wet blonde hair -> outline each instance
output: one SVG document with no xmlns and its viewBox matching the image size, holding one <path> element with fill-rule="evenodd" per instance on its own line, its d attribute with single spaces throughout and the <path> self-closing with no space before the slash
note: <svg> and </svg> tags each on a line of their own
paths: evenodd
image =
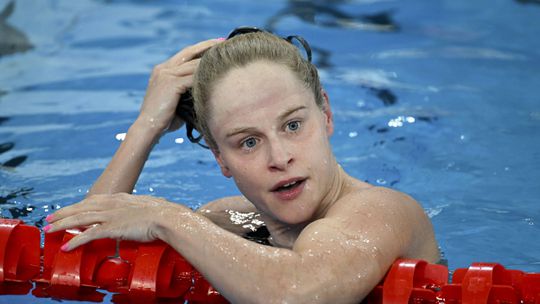
<svg viewBox="0 0 540 304">
<path fill-rule="evenodd" d="M 202 57 L 195 75 L 192 92 L 194 99 L 194 108 L 197 119 L 196 123 L 198 129 L 211 149 L 218 151 L 218 146 L 209 129 L 208 122 L 211 116 L 209 101 L 212 91 L 216 83 L 226 75 L 231 69 L 244 67 L 250 63 L 263 60 L 285 65 L 314 93 L 316 103 L 322 110 L 323 106 L 323 100 L 320 81 L 316 67 L 301 56 L 298 48 L 284 39 L 266 32 L 256 32 L 239 35 L 218 44 L 206 51 Z"/>
</svg>

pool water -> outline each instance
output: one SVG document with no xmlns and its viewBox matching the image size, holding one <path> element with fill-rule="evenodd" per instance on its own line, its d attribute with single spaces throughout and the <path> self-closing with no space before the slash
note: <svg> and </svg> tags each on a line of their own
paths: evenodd
<svg viewBox="0 0 540 304">
<path fill-rule="evenodd" d="M 112 1 L 33 1 L 16 1 L 13 13 L 0 21 L 0 165 L 0 205 L 3 218 L 19 218 L 42 228 L 45 216 L 59 208 L 81 200 L 119 145 L 119 140 L 137 115 L 151 68 L 185 46 L 204 39 L 222 37 L 238 25 L 252 25 L 270 29 L 281 35 L 299 34 L 310 42 L 334 111 L 336 132 L 332 140 L 336 156 L 346 171 L 360 179 L 409 193 L 421 203 L 432 220 L 437 238 L 449 261 L 449 269 L 465 267 L 476 261 L 498 262 L 509 268 L 540 273 L 540 38 L 540 6 L 538 1 L 480 0 L 399 1 L 395 0 L 319 1 Z M 219 197 L 238 194 L 233 182 L 223 177 L 209 152 L 187 142 L 182 130 L 165 136 L 154 150 L 136 187 L 136 193 L 156 195 L 194 208 Z M 0 296 L 0 303 L 49 303 L 55 300 L 26 296 Z M 16 43 L 14 48 L 4 47 L 3 40 Z M 0 0 L 0 10 L 7 6 L 8 1 Z"/>
</svg>

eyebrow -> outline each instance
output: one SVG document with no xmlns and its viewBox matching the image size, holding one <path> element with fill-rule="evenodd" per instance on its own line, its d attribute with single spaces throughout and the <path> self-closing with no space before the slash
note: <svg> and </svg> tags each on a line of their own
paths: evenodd
<svg viewBox="0 0 540 304">
<path fill-rule="evenodd" d="M 228 138 L 241 133 L 245 133 L 252 132 L 256 131 L 256 128 L 250 127 L 240 127 L 238 128 L 234 128 L 233 130 L 226 134 L 226 138 Z M 278 116 L 278 120 L 282 120 L 289 116 L 290 115 L 300 110 L 308 108 L 306 106 L 302 105 L 290 109 L 284 112 Z"/>
</svg>

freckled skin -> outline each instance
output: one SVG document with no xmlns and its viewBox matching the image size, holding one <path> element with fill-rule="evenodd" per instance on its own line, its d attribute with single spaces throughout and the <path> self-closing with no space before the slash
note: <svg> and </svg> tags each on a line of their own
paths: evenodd
<svg viewBox="0 0 540 304">
<path fill-rule="evenodd" d="M 389 189 L 371 186 L 348 175 L 336 162 L 329 143 L 334 127 L 328 97 L 323 91 L 324 105 L 322 109 L 315 104 L 313 94 L 283 65 L 262 61 L 232 70 L 217 82 L 211 96 L 211 113 L 210 128 L 220 150 L 213 151 L 224 176 L 234 179 L 243 196 L 224 198 L 211 202 L 194 212 L 185 206 L 150 196 L 130 195 L 135 183 L 152 148 L 164 131 L 179 126 L 174 114 L 180 94 L 191 86 L 192 75 L 198 63 L 197 54 L 216 44 L 219 40 L 209 40 L 183 50 L 164 63 L 157 66 L 152 74 L 140 115 L 131 127 L 112 160 L 91 190 L 89 196 L 81 202 L 59 210 L 50 217 L 48 232 L 75 227 L 94 225 L 67 243 L 67 251 L 97 238 L 113 238 L 146 241 L 160 239 L 170 244 L 192 264 L 232 303 L 359 303 L 382 278 L 394 260 L 399 257 L 425 259 L 430 262 L 437 262 L 439 255 L 431 224 L 419 204 L 407 195 Z M 231 214 L 253 214 L 266 223 L 274 247 L 261 245 L 240 237 L 250 229 L 231 221 Z M 295 189 L 301 189 L 290 199 L 274 192 L 275 184 L 297 177 L 301 178 Z"/>
</svg>

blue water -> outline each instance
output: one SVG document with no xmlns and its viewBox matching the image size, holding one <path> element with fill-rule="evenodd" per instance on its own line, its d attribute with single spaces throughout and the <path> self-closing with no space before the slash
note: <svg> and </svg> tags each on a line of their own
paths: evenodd
<svg viewBox="0 0 540 304">
<path fill-rule="evenodd" d="M 183 47 L 204 39 L 222 37 L 238 24 L 270 28 L 281 35 L 300 34 L 310 42 L 334 111 L 337 131 L 332 140 L 337 158 L 347 172 L 358 178 L 407 192 L 418 200 L 432 219 L 438 240 L 448 259 L 450 269 L 465 267 L 476 261 L 498 262 L 509 268 L 540 273 L 540 76 L 540 6 L 538 1 L 478 0 L 400 1 L 396 0 L 320 1 L 53 1 L 16 1 L 15 12 L 5 20 L 0 20 L 0 42 L 15 29 L 33 45 L 33 49 L 0 57 L 0 143 L 5 150 L 1 155 L 0 182 L 0 205 L 3 218 L 19 218 L 41 227 L 46 216 L 58 208 L 80 201 L 119 145 L 117 135 L 125 132 L 137 114 L 151 68 Z M 136 188 L 137 194 L 153 194 L 195 208 L 212 199 L 238 193 L 232 181 L 222 178 L 210 152 L 185 142 L 185 134 L 182 130 L 163 138 L 152 154 Z M 54 303 L 52 299 L 37 299 L 30 296 L 0 296 L 0 303 Z M 0 10 L 9 2 L 0 0 Z"/>
</svg>

